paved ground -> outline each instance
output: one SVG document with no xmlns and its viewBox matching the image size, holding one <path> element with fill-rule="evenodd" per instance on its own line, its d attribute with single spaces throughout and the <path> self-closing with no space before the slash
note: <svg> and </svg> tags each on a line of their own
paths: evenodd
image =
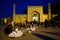
<svg viewBox="0 0 60 40">
<path fill-rule="evenodd" d="M 40 27 L 39 27 L 37 31 L 30 33 L 32 34 L 26 33 L 25 34 L 25 35 L 21 37 L 17 38 L 10 38 L 6 35 L 4 34 L 3 27 L 0 31 L 0 40 L 60 40 L 60 27 L 53 28 L 51 27 L 46 28 L 42 27 L 44 28 Z"/>
</svg>

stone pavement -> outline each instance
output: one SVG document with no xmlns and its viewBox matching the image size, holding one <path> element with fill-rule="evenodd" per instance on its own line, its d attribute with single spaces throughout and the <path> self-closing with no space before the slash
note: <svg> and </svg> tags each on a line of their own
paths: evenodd
<svg viewBox="0 0 60 40">
<path fill-rule="evenodd" d="M 39 27 L 37 31 L 33 32 L 30 34 L 29 33 L 25 33 L 25 35 L 21 37 L 15 38 L 10 38 L 6 35 L 4 33 L 3 29 L 0 30 L 0 40 L 60 40 L 60 33 L 59 29 L 60 31 L 60 27 L 54 28 L 50 27 L 46 28 L 42 27 L 44 28 L 40 27 Z"/>
</svg>

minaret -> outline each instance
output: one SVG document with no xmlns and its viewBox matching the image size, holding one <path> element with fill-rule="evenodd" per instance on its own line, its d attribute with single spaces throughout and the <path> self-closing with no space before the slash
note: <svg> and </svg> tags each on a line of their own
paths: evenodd
<svg viewBox="0 0 60 40">
<path fill-rule="evenodd" d="M 16 10 L 15 12 L 16 8 L 15 10 L 15 4 L 13 4 L 13 21 L 15 21 L 15 20 Z"/>
<path fill-rule="evenodd" d="M 14 30 L 14 24 L 15 20 L 16 10 L 15 12 L 16 8 L 15 10 L 15 4 L 13 4 L 13 17 L 12 26 L 12 30 Z"/>
<path fill-rule="evenodd" d="M 17 14 L 16 13 L 15 9 L 16 10 L 15 8 L 15 4 L 13 4 L 13 14 Z"/>
<path fill-rule="evenodd" d="M 51 18 L 51 4 L 49 2 L 48 7 L 48 20 L 52 19 Z"/>
</svg>

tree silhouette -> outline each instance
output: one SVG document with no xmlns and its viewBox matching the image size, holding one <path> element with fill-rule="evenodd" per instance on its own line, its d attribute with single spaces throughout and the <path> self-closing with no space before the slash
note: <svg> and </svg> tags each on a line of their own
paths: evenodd
<svg viewBox="0 0 60 40">
<path fill-rule="evenodd" d="M 24 9 L 24 12 L 23 10 L 24 14 L 27 14 L 27 9 L 28 8 Z"/>
<path fill-rule="evenodd" d="M 51 5 L 51 8 L 52 14 L 60 14 L 60 3 L 57 1 L 55 1 L 55 3 Z"/>
</svg>

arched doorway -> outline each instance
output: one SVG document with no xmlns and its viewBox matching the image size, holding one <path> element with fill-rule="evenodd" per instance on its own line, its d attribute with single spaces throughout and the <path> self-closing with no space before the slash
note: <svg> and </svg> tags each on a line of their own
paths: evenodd
<svg viewBox="0 0 60 40">
<path fill-rule="evenodd" d="M 38 15 L 36 14 L 35 13 L 32 17 L 32 21 L 38 21 Z"/>
<path fill-rule="evenodd" d="M 40 22 L 40 15 L 37 11 L 33 11 L 35 12 L 31 12 L 33 13 L 32 17 L 32 21 Z"/>
</svg>

